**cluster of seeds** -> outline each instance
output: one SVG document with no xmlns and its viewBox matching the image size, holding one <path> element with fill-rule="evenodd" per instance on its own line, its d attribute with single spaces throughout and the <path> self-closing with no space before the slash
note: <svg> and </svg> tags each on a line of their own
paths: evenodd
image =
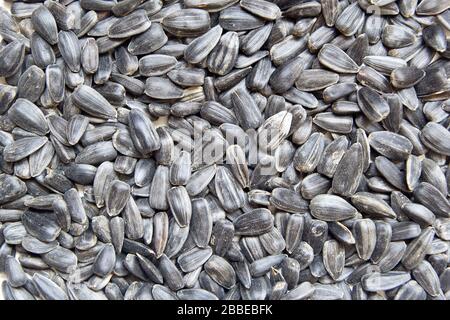
<svg viewBox="0 0 450 320">
<path fill-rule="evenodd" d="M 450 0 L 82 0 L 12 1 L 10 13 L 0 8 L 0 75 L 6 82 L 0 86 L 0 267 L 8 278 L 0 285 L 5 299 L 444 299 L 450 298 L 450 172 L 449 165 L 450 59 Z"/>
</svg>

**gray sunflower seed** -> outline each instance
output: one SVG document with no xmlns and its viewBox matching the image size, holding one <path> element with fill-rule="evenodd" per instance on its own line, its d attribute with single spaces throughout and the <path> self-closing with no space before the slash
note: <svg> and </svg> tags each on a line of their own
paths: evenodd
<svg viewBox="0 0 450 320">
<path fill-rule="evenodd" d="M 359 89 L 357 93 L 358 103 L 360 107 L 362 112 L 366 115 L 367 118 L 374 122 L 378 122 L 382 120 L 388 116 L 390 109 L 388 104 L 385 99 L 373 90 L 367 87 L 362 87 L 364 88 Z"/>
<path fill-rule="evenodd" d="M 220 285 L 226 288 L 230 288 L 234 286 L 236 281 L 236 276 L 235 272 L 233 268 L 226 260 L 221 257 L 213 254 L 205 264 L 204 268 L 208 275 L 216 282 Z"/>
<path fill-rule="evenodd" d="M 167 200 L 169 204 L 171 210 L 176 220 L 180 227 L 184 227 L 188 225 L 191 219 L 192 213 L 192 208 L 190 199 L 188 194 L 186 188 L 181 186 L 177 187 L 173 187 L 167 191 Z"/>
<path fill-rule="evenodd" d="M 426 252 L 431 244 L 431 242 L 435 233 L 434 229 L 431 227 L 427 227 L 429 228 L 424 229 L 420 235 L 412 241 L 408 245 L 401 260 L 404 267 L 408 269 L 413 269 L 419 265 L 423 260 L 425 256 Z"/>
<path fill-rule="evenodd" d="M 111 104 L 102 96 L 94 89 L 85 85 L 80 85 L 73 93 L 71 97 L 76 106 L 85 112 L 93 116 L 105 119 L 113 119 L 117 118 L 117 112 Z"/>
<path fill-rule="evenodd" d="M 376 272 L 369 275 L 364 276 L 361 283 L 365 291 L 373 292 L 393 289 L 402 285 L 410 280 L 411 278 L 410 274 L 406 272 L 396 271 L 391 271 L 383 274 Z"/>
<path fill-rule="evenodd" d="M 32 65 L 20 76 L 19 81 L 17 87 L 17 96 L 20 98 L 24 98 L 32 102 L 36 102 L 39 98 L 43 92 L 45 87 L 45 74 L 41 69 L 34 65 Z M 7 105 L 7 100 L 5 101 L 5 105 Z M 8 94 L 5 90 L 5 94 Z M 6 95 L 5 98 L 9 97 Z"/>
<path fill-rule="evenodd" d="M 139 55 L 148 54 L 153 52 L 161 48 L 169 40 L 164 31 L 162 27 L 159 23 L 152 23 L 149 29 L 142 33 L 132 38 L 128 46 L 128 50 L 131 54 L 135 55 Z"/>
<path fill-rule="evenodd" d="M 113 271 L 115 265 L 116 257 L 113 245 L 109 244 L 105 244 L 96 257 L 93 263 L 93 271 L 97 276 L 104 277 Z"/>
<path fill-rule="evenodd" d="M 353 230 L 355 238 L 355 242 L 358 255 L 361 259 L 365 260 L 369 260 L 375 248 L 377 235 L 376 232 L 376 227 L 375 223 L 371 220 L 367 219 L 360 219 L 356 220 L 353 226 Z"/>
<path fill-rule="evenodd" d="M 385 222 L 381 221 L 375 221 L 376 229 L 376 244 L 373 252 L 371 256 L 371 260 L 376 263 L 379 262 L 384 255 L 387 251 L 392 237 L 392 230 L 391 225 Z"/>
<path fill-rule="evenodd" d="M 166 284 L 168 285 L 171 290 L 177 290 L 181 289 L 184 285 L 182 276 L 180 272 L 172 261 L 164 254 L 160 257 L 159 262 L 159 268 Z"/>
<path fill-rule="evenodd" d="M 363 166 L 363 151 L 360 143 L 353 144 L 345 153 L 336 168 L 335 174 L 334 174 L 332 182 L 332 190 L 337 194 L 344 196 L 350 196 L 356 192 L 362 176 Z"/>
<path fill-rule="evenodd" d="M 57 25 L 54 17 L 51 13 L 46 6 L 43 5 L 34 10 L 31 16 L 31 20 L 34 30 L 41 36 L 50 44 L 53 45 L 58 42 L 58 34 Z"/>
<path fill-rule="evenodd" d="M 22 65 L 24 59 L 25 51 L 25 46 L 21 41 L 16 40 L 16 41 L 11 42 L 4 47 L 0 52 L 0 61 L 1 65 L 0 70 L 0 76 L 5 77 L 9 77 L 18 72 Z"/>
<path fill-rule="evenodd" d="M 123 210 L 122 215 L 124 221 L 125 227 L 125 234 L 127 238 L 133 240 L 142 238 L 144 234 L 142 218 L 139 209 L 136 204 L 133 197 L 129 197 L 128 201 L 125 206 Z"/>
<path fill-rule="evenodd" d="M 88 74 L 93 74 L 98 70 L 99 64 L 99 55 L 97 43 L 96 43 L 94 38 L 87 38 L 84 44 L 81 49 L 81 57 L 80 59 L 83 70 Z"/>
<path fill-rule="evenodd" d="M 414 269 L 412 271 L 413 276 L 421 287 L 430 295 L 434 297 L 438 296 L 441 292 L 439 278 L 436 272 L 432 266 L 428 261 L 424 260 Z"/>
<path fill-rule="evenodd" d="M 214 224 L 212 232 L 210 243 L 214 250 L 215 254 L 220 256 L 224 256 L 228 250 L 231 244 L 232 239 L 234 235 L 234 224 L 227 220 L 223 219 L 218 221 Z"/>
<path fill-rule="evenodd" d="M 438 153 L 445 155 L 449 155 L 450 153 L 449 151 L 450 149 L 447 143 L 447 140 L 449 133 L 442 125 L 436 123 L 430 122 L 423 127 L 420 136 L 421 140 L 425 145 L 425 146 Z"/>
<path fill-rule="evenodd" d="M 340 32 L 346 36 L 350 36 L 356 33 L 361 26 L 364 22 L 364 11 L 360 7 L 358 3 L 353 3 L 348 6 L 340 13 L 335 22 L 336 27 Z"/>
<path fill-rule="evenodd" d="M 44 300 L 68 300 L 68 296 L 61 287 L 60 287 L 54 282 L 48 278 L 36 272 L 33 276 L 33 283 L 40 295 Z"/>
<path fill-rule="evenodd" d="M 423 205 L 429 209 L 434 213 L 441 216 L 445 217 L 449 217 L 449 213 L 448 209 L 450 205 L 448 201 L 444 195 L 437 188 L 430 184 L 426 182 L 422 182 L 415 188 L 414 193 L 415 198 Z"/>
<path fill-rule="evenodd" d="M 210 18 L 208 12 L 204 10 L 198 9 L 183 9 L 174 12 L 168 15 L 163 18 L 162 23 L 163 27 L 170 33 L 180 37 L 187 36 L 195 36 L 200 35 L 207 31 L 210 27 Z"/>
<path fill-rule="evenodd" d="M 15 101 L 15 103 L 8 109 L 8 116 L 14 124 L 32 133 L 39 135 L 45 135 L 48 131 L 48 127 L 47 122 L 41 110 L 34 104 L 28 100 L 20 98 Z"/>
<path fill-rule="evenodd" d="M 273 219 L 270 212 L 266 209 L 260 208 L 262 209 L 255 209 L 249 212 L 239 216 L 233 223 L 235 228 L 236 234 L 253 236 L 251 235 L 259 235 L 269 231 L 273 226 Z"/>
<path fill-rule="evenodd" d="M 47 143 L 48 139 L 45 137 L 40 137 L 36 136 L 36 137 L 23 138 L 19 140 L 15 141 L 4 148 L 3 153 L 3 157 L 6 161 L 11 162 L 16 162 L 21 160 L 27 157 L 37 151 L 41 148 Z"/>
<path fill-rule="evenodd" d="M 325 44 L 320 51 L 318 55 L 318 60 L 319 58 L 320 63 L 334 71 L 341 73 L 358 73 L 359 69 L 358 65 L 343 51 L 337 47 L 331 44 Z"/>
<path fill-rule="evenodd" d="M 145 10 L 137 10 L 132 13 L 115 21 L 108 29 L 108 36 L 111 38 L 125 38 L 133 36 L 141 33 L 145 31 L 150 27 L 151 23 L 149 19 Z"/>
<path fill-rule="evenodd" d="M 321 194 L 316 196 L 311 200 L 310 207 L 311 213 L 315 218 L 327 221 L 339 221 L 349 219 L 354 217 L 357 212 L 355 208 L 342 198 L 338 196 L 332 195 Z"/>
</svg>

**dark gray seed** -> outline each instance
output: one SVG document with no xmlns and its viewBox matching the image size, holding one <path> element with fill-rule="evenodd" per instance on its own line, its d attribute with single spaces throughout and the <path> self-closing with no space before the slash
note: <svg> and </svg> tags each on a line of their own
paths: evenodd
<svg viewBox="0 0 450 320">
<path fill-rule="evenodd" d="M 207 11 L 199 9 L 181 9 L 173 12 L 163 18 L 161 23 L 165 30 L 174 35 L 180 37 L 197 36 L 202 34 L 209 30 L 210 26 L 210 17 Z"/>
<path fill-rule="evenodd" d="M 304 70 L 301 74 L 299 78 L 296 83 L 296 87 L 300 90 L 305 91 L 317 91 L 328 87 L 335 84 L 339 81 L 339 77 L 336 73 L 325 70 L 319 69 L 311 69 L 307 70 Z"/>
<path fill-rule="evenodd" d="M 392 230 L 391 225 L 383 221 L 375 221 L 376 231 L 376 244 L 373 252 L 371 256 L 371 260 L 375 263 L 378 263 L 387 251 L 392 237 Z"/>
<path fill-rule="evenodd" d="M 318 55 L 318 60 L 319 58 L 320 63 L 334 71 L 341 73 L 358 73 L 359 69 L 358 65 L 343 51 L 337 47 L 331 44 L 325 44 L 320 51 Z"/>
<path fill-rule="evenodd" d="M 210 243 L 214 250 L 215 254 L 220 256 L 224 256 L 228 250 L 231 244 L 234 234 L 234 225 L 229 220 L 221 219 L 216 222 L 213 227 L 211 237 Z"/>
<path fill-rule="evenodd" d="M 321 12 L 322 8 L 320 3 L 316 1 L 309 1 L 311 2 L 299 3 L 301 4 L 290 5 L 285 14 L 289 17 L 291 18 L 312 17 L 318 16 Z"/>
<path fill-rule="evenodd" d="M 130 187 L 127 183 L 117 180 L 111 183 L 108 194 L 107 193 L 105 201 L 106 203 L 106 207 L 107 211 L 110 216 L 115 216 L 121 213 L 127 203 L 130 196 Z"/>
<path fill-rule="evenodd" d="M 312 296 L 315 290 L 315 287 L 309 282 L 303 282 L 297 286 L 286 293 L 282 298 L 282 300 L 306 300 Z"/>
<path fill-rule="evenodd" d="M 270 203 L 277 208 L 284 211 L 295 213 L 305 213 L 308 209 L 308 205 L 306 201 L 297 193 L 295 191 L 284 188 L 275 188 L 272 192 L 270 199 Z"/>
<path fill-rule="evenodd" d="M 433 24 L 424 28 L 422 33 L 425 44 L 429 46 L 431 48 L 438 52 L 444 52 L 447 48 L 447 46 L 445 30 L 441 25 L 437 24 Z"/>
<path fill-rule="evenodd" d="M 357 75 L 357 79 L 361 84 L 369 87 L 377 91 L 383 92 L 387 93 L 392 91 L 391 86 L 387 77 L 371 67 L 363 66 L 359 71 Z"/>
<path fill-rule="evenodd" d="M 416 37 L 413 31 L 405 26 L 395 25 L 385 25 L 382 35 L 382 41 L 385 46 L 389 48 L 400 48 L 405 47 L 411 45 L 416 41 Z"/>
<path fill-rule="evenodd" d="M 136 240 L 141 238 L 144 234 L 142 218 L 139 209 L 136 204 L 133 197 L 129 197 L 128 201 L 122 212 L 122 216 L 124 220 L 125 228 L 125 234 L 128 239 Z"/>
<path fill-rule="evenodd" d="M 367 192 L 359 192 L 351 196 L 352 202 L 356 207 L 358 209 L 363 213 L 367 215 L 372 216 L 383 218 L 395 218 L 396 216 L 395 212 L 392 209 L 385 201 L 379 198 L 375 195 Z"/>
<path fill-rule="evenodd" d="M 84 134 L 89 124 L 89 119 L 86 117 L 82 115 L 75 115 L 73 116 L 72 116 L 67 125 L 67 140 L 70 145 L 76 145 Z"/>
<path fill-rule="evenodd" d="M 305 62 L 303 57 L 300 55 L 285 62 L 281 65 L 276 68 L 274 72 L 270 76 L 269 82 L 273 90 L 277 93 L 284 93 L 290 89 L 301 74 L 301 73 L 305 68 Z"/>
<path fill-rule="evenodd" d="M 166 198 L 166 194 L 170 187 L 169 180 L 169 168 L 165 166 L 159 165 L 156 170 L 152 180 L 149 199 L 149 203 L 152 208 L 159 210 L 166 210 L 169 208 L 168 203 Z"/>
<path fill-rule="evenodd" d="M 208 101 L 203 104 L 201 108 L 200 113 L 203 119 L 208 120 L 210 123 L 218 125 L 225 123 L 237 124 L 238 121 L 235 114 L 232 109 L 228 109 L 219 103 L 214 101 Z"/>
<path fill-rule="evenodd" d="M 157 258 L 159 258 L 164 252 L 166 248 L 168 242 L 169 230 L 169 220 L 167 214 L 164 212 L 160 212 L 155 214 L 153 218 L 153 228 L 152 243 L 152 247 L 154 250 Z"/>
<path fill-rule="evenodd" d="M 88 74 L 94 74 L 98 70 L 99 64 L 99 53 L 97 44 L 94 38 L 87 38 L 85 42 L 81 48 L 81 56 L 80 60 L 83 70 Z"/>
<path fill-rule="evenodd" d="M 106 82 L 109 78 L 111 74 L 112 64 L 112 59 L 111 54 L 107 53 L 105 54 L 100 54 L 99 59 L 98 67 L 97 70 L 94 75 L 94 82 L 97 84 L 102 84 Z"/>
<path fill-rule="evenodd" d="M 240 208 L 244 205 L 244 195 L 243 191 L 240 186 L 234 178 L 231 172 L 226 168 L 221 166 L 216 170 L 215 181 L 215 187 L 217 194 L 217 196 L 224 209 L 229 212 L 234 211 Z"/>
<path fill-rule="evenodd" d="M 165 100 L 172 99 L 178 99 L 184 97 L 184 91 L 173 83 L 173 82 L 168 79 L 163 78 L 159 77 L 148 77 L 146 81 L 145 94 L 152 98 Z"/>
<path fill-rule="evenodd" d="M 434 297 L 438 296 L 441 292 L 441 287 L 439 277 L 435 270 L 429 262 L 424 259 L 417 267 L 412 270 L 412 274 L 415 279 L 422 288 L 430 295 Z"/>
<path fill-rule="evenodd" d="M 46 253 L 54 249 L 59 245 L 56 241 L 48 242 L 48 243 L 40 241 L 40 240 L 36 238 L 29 235 L 26 235 L 22 240 L 21 244 L 23 248 L 27 251 L 31 253 L 37 254 L 41 254 Z"/>
<path fill-rule="evenodd" d="M 21 222 L 13 222 L 6 224 L 3 228 L 3 234 L 5 243 L 9 244 L 10 245 L 17 245 L 21 244 L 22 240 L 26 235 L 27 231 L 26 230 Z"/>
<path fill-rule="evenodd" d="M 357 93 L 358 103 L 360 107 L 362 112 L 364 113 L 367 118 L 374 122 L 378 122 L 382 120 L 387 117 L 390 111 L 389 105 L 384 98 L 372 89 L 366 87 L 362 87 L 364 88 L 359 89 Z"/>
<path fill-rule="evenodd" d="M 17 87 L 17 97 L 26 99 L 32 102 L 36 102 L 39 98 L 43 92 L 45 87 L 45 74 L 41 69 L 34 65 L 32 65 L 20 76 L 19 81 Z M 3 93 L 8 94 L 7 89 L 8 87 L 3 88 L 7 90 Z M 3 97 L 6 99 L 9 97 L 6 95 Z M 7 100 L 4 101 L 5 105 L 7 104 Z"/>
<path fill-rule="evenodd" d="M 160 257 L 159 262 L 159 268 L 166 284 L 168 285 L 170 289 L 174 290 L 178 290 L 182 288 L 183 288 L 184 285 L 182 276 L 180 272 L 172 261 L 164 254 Z"/>
<path fill-rule="evenodd" d="M 255 29 L 264 25 L 264 20 L 244 10 L 240 6 L 236 5 L 237 6 L 232 6 L 220 12 L 219 22 L 222 28 L 226 30 L 235 31 L 240 31 L 251 30 Z"/>
<path fill-rule="evenodd" d="M 310 207 L 311 213 L 315 218 L 327 221 L 339 221 L 348 219 L 352 218 L 356 215 L 357 211 L 355 208 L 342 198 L 338 196 L 332 195 L 321 194 L 316 196 L 311 200 Z"/>
<path fill-rule="evenodd" d="M 381 273 L 375 272 L 370 274 L 363 277 L 361 282 L 364 290 L 371 292 L 381 291 L 393 289 L 398 287 L 409 281 L 411 278 L 409 272 L 393 271 L 385 273 Z"/>
<path fill-rule="evenodd" d="M 25 52 L 25 46 L 22 41 L 18 40 L 11 42 L 4 47 L 0 52 L 0 77 L 9 77 L 13 75 L 18 72 L 21 67 L 24 60 Z"/>
<path fill-rule="evenodd" d="M 5 271 L 8 281 L 9 285 L 14 288 L 16 288 L 24 286 L 28 279 L 21 265 L 16 258 L 15 258 L 11 256 L 7 256 L 5 262 Z"/>
<path fill-rule="evenodd" d="M 57 247 L 41 256 L 43 261 L 48 265 L 63 273 L 69 273 L 73 272 L 76 268 L 78 260 L 76 255 L 70 250 L 62 247 L 58 245 Z"/>
<path fill-rule="evenodd" d="M 163 75 L 167 73 L 174 68 L 177 62 L 176 58 L 170 56 L 158 54 L 153 54 L 142 57 L 139 61 L 139 72 L 141 76 L 158 76 Z"/>
<path fill-rule="evenodd" d="M 213 228 L 213 221 L 211 213 L 208 204 L 207 200 L 203 199 L 192 199 L 192 214 L 190 231 L 195 243 L 201 248 L 205 248 L 207 247 L 211 237 Z"/>
<path fill-rule="evenodd" d="M 81 49 L 78 40 L 77 36 L 71 31 L 60 31 L 58 34 L 58 47 L 61 54 L 66 64 L 72 72 L 76 72 L 80 71 L 81 57 Z"/>
<path fill-rule="evenodd" d="M 182 227 L 189 225 L 191 219 L 192 213 L 192 208 L 190 199 L 185 187 L 181 186 L 173 187 L 167 191 L 167 200 L 169 204 L 171 210 L 178 224 Z"/>
<path fill-rule="evenodd" d="M 6 146 L 3 150 L 3 157 L 5 161 L 12 162 L 16 162 L 21 160 L 27 157 L 35 152 L 41 148 L 47 143 L 48 139 L 45 137 L 40 137 L 36 136 L 36 137 L 23 138 L 12 143 Z"/>
<path fill-rule="evenodd" d="M 255 209 L 242 215 L 233 221 L 236 233 L 236 234 L 253 236 L 251 235 L 259 235 L 269 231 L 273 226 L 273 218 L 270 212 L 266 209 L 260 208 L 262 209 Z"/>
<path fill-rule="evenodd" d="M 350 36 L 356 33 L 359 28 L 363 25 L 365 17 L 364 11 L 360 7 L 359 3 L 353 3 L 348 6 L 340 13 L 335 22 L 335 26 L 340 32 L 346 36 Z"/>
<path fill-rule="evenodd" d="M 54 282 L 40 273 L 35 273 L 33 276 L 33 283 L 39 294 L 44 300 L 68 300 L 68 297 L 64 290 Z"/>
<path fill-rule="evenodd" d="M 371 67 L 376 70 L 385 75 L 390 75 L 395 69 L 405 67 L 407 66 L 407 62 L 401 58 L 385 56 L 369 56 L 364 57 L 363 61 L 367 66 Z"/>
<path fill-rule="evenodd" d="M 317 171 L 322 174 L 326 176 L 331 178 L 334 174 L 340 161 L 344 155 L 346 151 L 348 146 L 348 142 L 347 138 L 343 136 L 344 137 L 340 137 L 329 144 L 325 147 L 321 158 L 317 167 Z"/>
<path fill-rule="evenodd" d="M 361 259 L 365 260 L 369 260 L 375 248 L 376 244 L 376 236 L 377 238 L 376 229 L 376 225 L 372 220 L 368 219 L 359 219 L 355 221 L 353 227 L 353 231 L 355 238 L 355 243 L 358 255 Z"/>
<path fill-rule="evenodd" d="M 115 217 L 110 220 L 109 225 L 110 230 L 111 234 L 111 241 L 116 251 L 116 253 L 120 253 L 122 250 L 123 243 L 124 239 L 124 220 L 120 217 Z"/>
<path fill-rule="evenodd" d="M 345 259 L 345 250 L 343 246 L 334 240 L 329 240 L 324 243 L 323 252 L 323 261 L 325 269 L 326 269 L 331 277 L 336 280 L 340 277 L 344 269 Z"/>
<path fill-rule="evenodd" d="M 191 272 L 201 267 L 206 263 L 213 253 L 211 248 L 206 248 L 202 249 L 202 248 L 195 247 L 185 252 L 180 255 L 177 259 L 178 264 L 183 272 Z"/>
<path fill-rule="evenodd" d="M 236 32 L 227 32 L 221 37 L 219 42 L 212 50 L 209 56 L 207 61 L 208 69 L 211 72 L 222 76 L 229 73 L 233 68 L 235 64 L 238 55 L 239 45 L 239 41 L 238 36 Z"/>
<path fill-rule="evenodd" d="M 450 133 L 442 125 L 432 122 L 428 122 L 423 128 L 420 135 L 421 140 L 425 146 L 436 152 L 440 154 L 446 155 L 450 155 L 450 146 L 448 143 L 448 138 L 450 137 Z"/>
<path fill-rule="evenodd" d="M 31 16 L 31 20 L 34 30 L 50 44 L 53 45 L 58 42 L 58 34 L 57 25 L 54 17 L 51 13 L 46 6 L 43 5 L 34 10 Z"/>
<path fill-rule="evenodd" d="M 79 164 L 89 164 L 94 165 L 99 164 L 106 161 L 110 161 L 114 160 L 117 156 L 117 152 L 113 146 L 112 142 L 108 141 L 106 142 L 99 142 L 88 146 L 81 151 L 76 157 L 75 162 Z"/>
<path fill-rule="evenodd" d="M 127 48 L 130 53 L 134 55 L 142 55 L 151 53 L 159 49 L 164 46 L 167 42 L 168 38 L 163 29 L 159 23 L 153 22 L 149 29 L 141 34 L 135 36 L 131 39 Z"/>
<path fill-rule="evenodd" d="M 444 195 L 434 186 L 426 182 L 422 182 L 415 188 L 414 193 L 414 197 L 423 205 L 429 209 L 435 214 L 444 217 L 449 217 L 449 212 L 450 205 L 448 201 Z"/>
<path fill-rule="evenodd" d="M 415 67 L 403 67 L 395 69 L 391 74 L 390 77 L 392 85 L 397 88 L 402 89 L 412 87 L 419 83 L 425 76 L 425 71 L 419 69 Z"/>
<path fill-rule="evenodd" d="M 397 292 L 394 298 L 394 300 L 425 300 L 426 298 L 426 293 L 423 289 L 416 281 L 412 280 L 401 286 L 399 290 Z"/>
<path fill-rule="evenodd" d="M 205 263 L 204 268 L 207 274 L 216 282 L 220 285 L 228 289 L 234 286 L 236 282 L 236 276 L 235 272 L 233 268 L 226 260 L 219 256 L 214 255 L 209 258 L 209 260 Z"/>
<path fill-rule="evenodd" d="M 97 255 L 93 263 L 93 272 L 100 277 L 104 277 L 113 271 L 116 261 L 116 256 L 113 245 L 109 244 L 106 244 Z"/>
<path fill-rule="evenodd" d="M 32 133 L 39 135 L 45 135 L 49 131 L 48 127 L 47 122 L 41 110 L 34 104 L 28 100 L 20 98 L 8 109 L 8 116 L 14 124 Z"/>
<path fill-rule="evenodd" d="M 64 195 L 64 199 L 67 205 L 71 218 L 74 222 L 77 222 L 82 224 L 86 222 L 87 220 L 86 212 L 82 202 L 82 200 L 78 192 L 79 191 L 74 188 L 71 189 L 67 191 L 66 191 Z"/>
<path fill-rule="evenodd" d="M 144 155 L 146 155 L 160 148 L 160 142 L 159 137 L 152 123 L 145 114 L 141 111 L 137 109 L 130 110 L 129 117 L 130 133 L 134 144 L 138 151 Z"/>
<path fill-rule="evenodd" d="M 401 260 L 404 267 L 410 270 L 418 266 L 423 260 L 434 236 L 436 231 L 431 227 L 427 227 L 429 228 L 424 229 L 420 235 L 412 241 L 408 245 Z"/>
<path fill-rule="evenodd" d="M 86 85 L 82 85 L 76 89 L 71 96 L 73 101 L 75 105 L 85 112 L 95 117 L 106 119 L 113 119 L 117 118 L 117 112 L 113 106 L 101 95 L 94 89 Z"/>
<path fill-rule="evenodd" d="M 189 62 L 193 64 L 199 63 L 204 60 L 219 42 L 222 33 L 222 29 L 220 26 L 216 26 L 210 30 L 203 35 L 195 39 L 191 42 L 189 44 L 186 48 L 184 52 L 184 58 Z"/>
<path fill-rule="evenodd" d="M 423 159 L 422 164 L 422 168 L 421 175 L 423 182 L 427 182 L 431 184 L 437 188 L 445 196 L 448 192 L 445 176 L 438 164 L 434 161 L 430 159 Z"/>
<path fill-rule="evenodd" d="M 328 225 L 330 233 L 339 241 L 349 245 L 354 244 L 355 244 L 355 240 L 353 235 L 351 231 L 343 224 L 340 222 L 329 222 Z"/>
<path fill-rule="evenodd" d="M 337 166 L 335 173 L 333 177 L 332 186 L 332 190 L 336 193 L 343 196 L 349 196 L 355 193 L 359 185 L 361 179 L 363 168 L 363 151 L 360 143 L 356 143 L 351 146 L 349 150 L 347 150 Z"/>
<path fill-rule="evenodd" d="M 341 98 L 348 96 L 357 90 L 357 86 L 355 83 L 343 82 L 345 83 L 340 83 L 330 86 L 323 91 L 323 96 L 324 102 L 329 103 L 333 102 Z"/>
<path fill-rule="evenodd" d="M 132 13 L 115 21 L 108 29 L 108 36 L 111 38 L 127 38 L 141 33 L 145 31 L 150 27 L 151 23 L 149 19 L 145 10 L 137 10 Z"/>
</svg>

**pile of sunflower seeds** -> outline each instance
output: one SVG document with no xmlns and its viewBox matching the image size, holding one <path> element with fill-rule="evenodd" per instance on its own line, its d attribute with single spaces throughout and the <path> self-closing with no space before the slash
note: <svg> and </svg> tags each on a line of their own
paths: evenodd
<svg viewBox="0 0 450 320">
<path fill-rule="evenodd" d="M 0 87 L 0 269 L 8 278 L 0 285 L 5 299 L 321 299 L 336 300 L 393 299 L 450 299 L 450 173 L 448 158 L 450 154 L 449 114 L 450 110 L 450 0 L 121 0 L 12 1 L 10 13 L 0 8 L 0 76 L 6 80 Z"/>
</svg>

